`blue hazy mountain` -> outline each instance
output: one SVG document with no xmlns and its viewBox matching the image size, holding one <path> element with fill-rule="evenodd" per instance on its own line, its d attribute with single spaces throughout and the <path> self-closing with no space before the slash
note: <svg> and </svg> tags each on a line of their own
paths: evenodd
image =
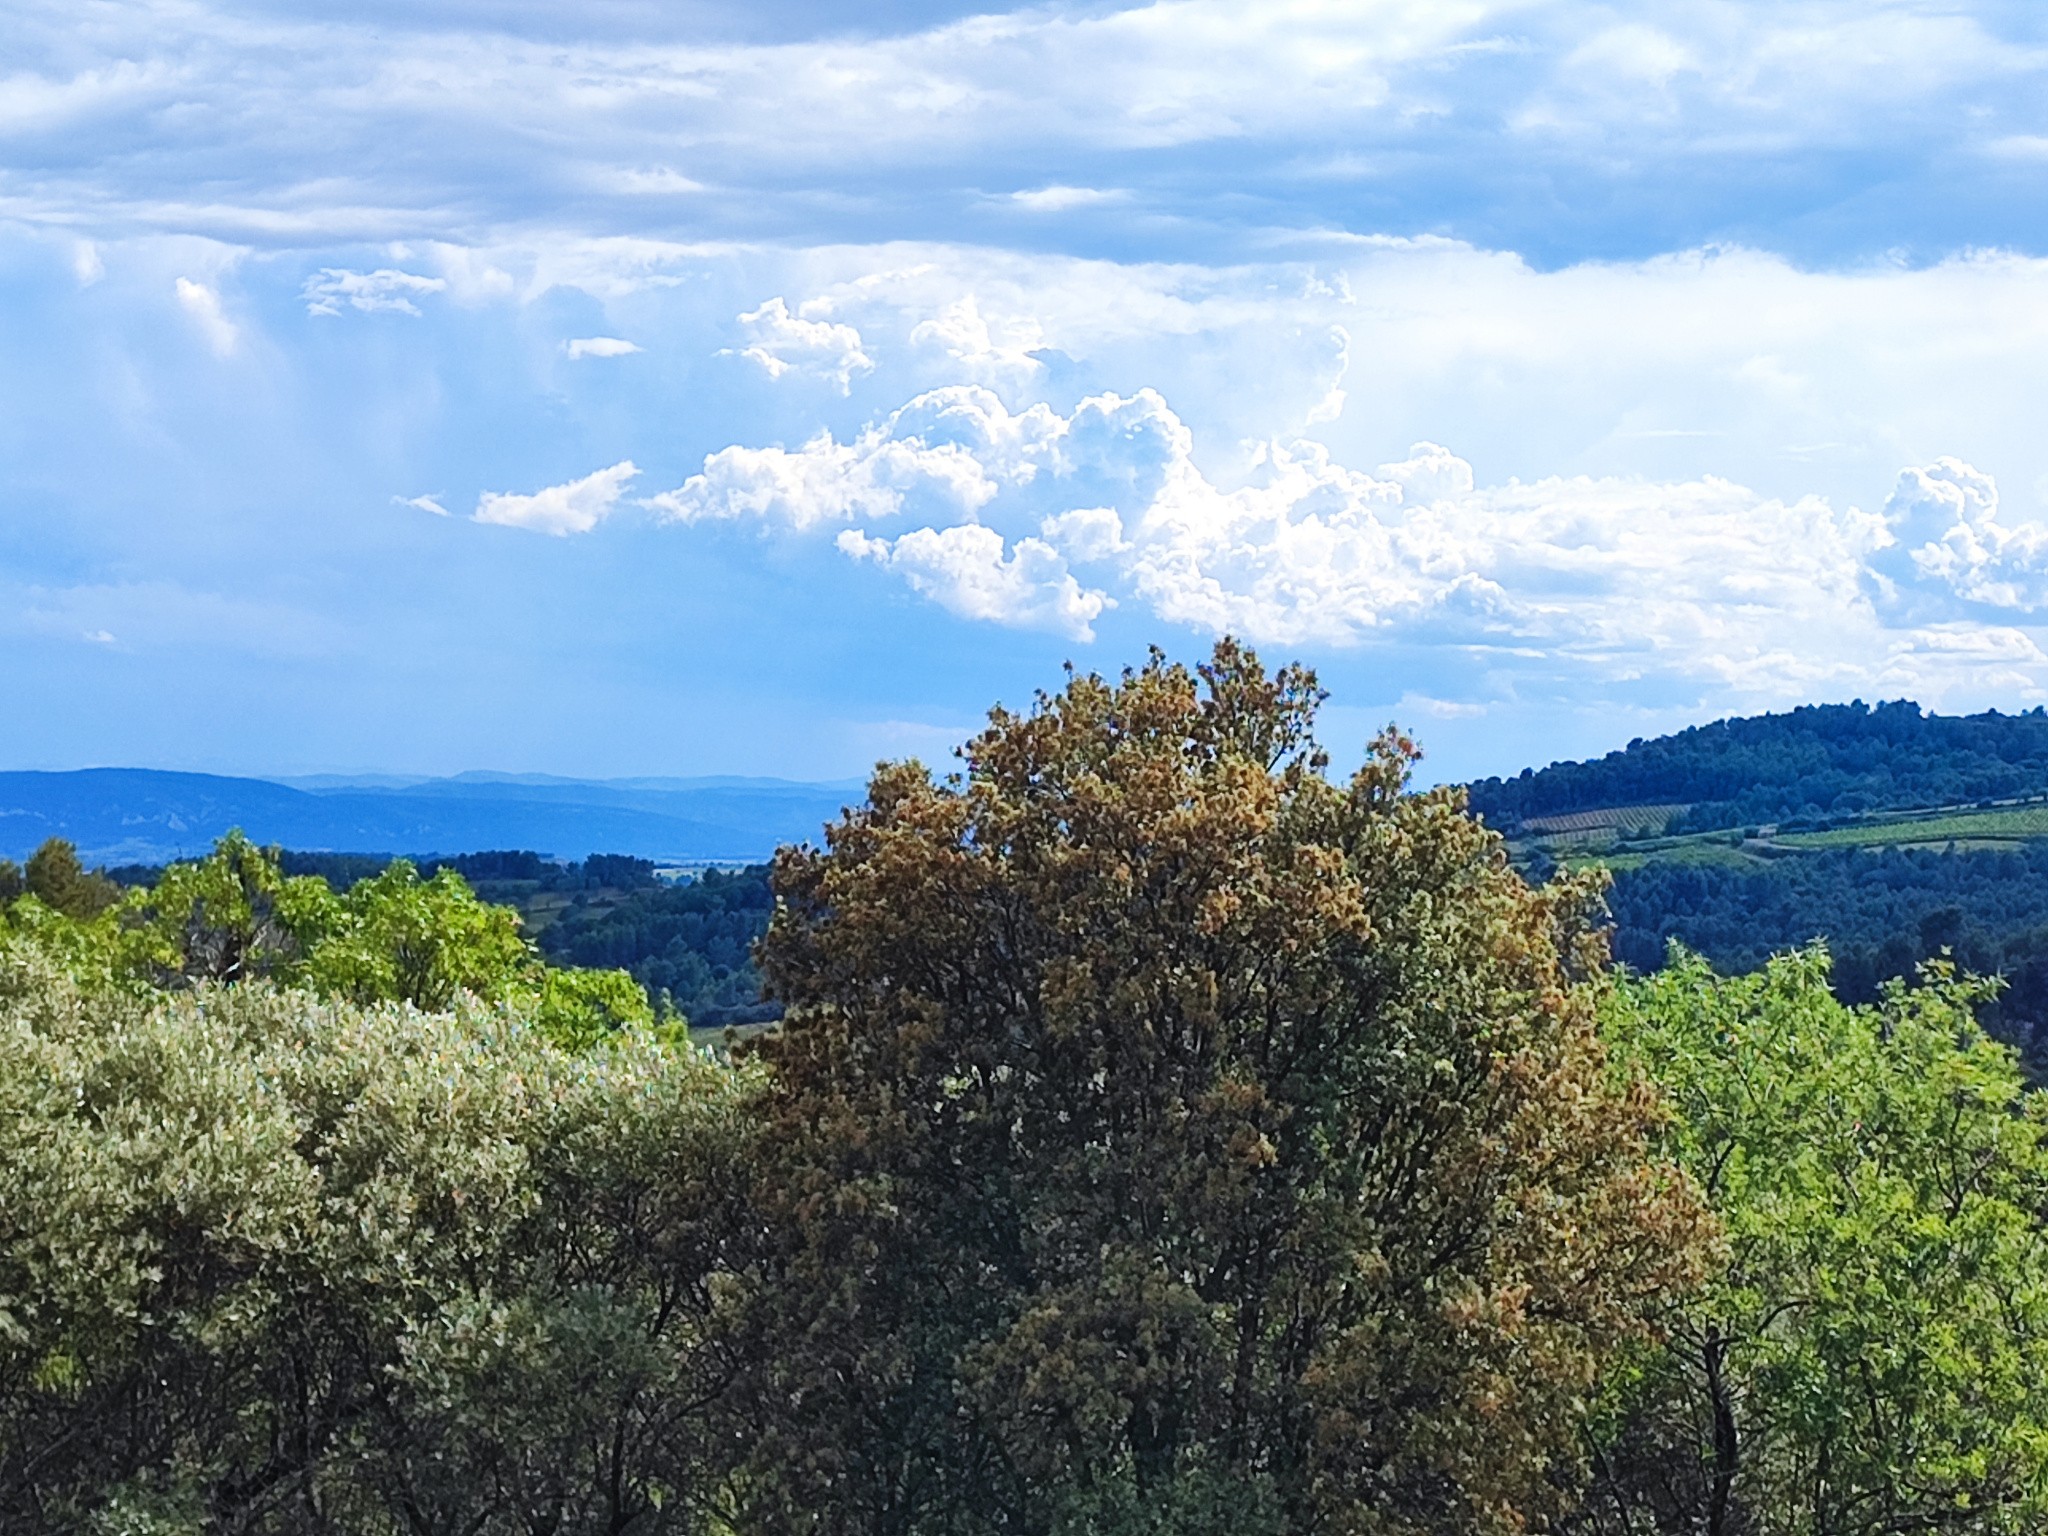
<svg viewBox="0 0 2048 1536">
<path fill-rule="evenodd" d="M 520 847 L 567 860 L 605 851 L 682 862 L 752 861 L 764 858 L 783 842 L 819 841 L 822 826 L 863 796 L 858 782 L 823 784 L 736 778 L 595 781 L 483 773 L 420 780 L 327 776 L 288 782 L 139 769 L 90 769 L 67 772 L 0 772 L 0 856 L 21 859 L 48 836 L 71 839 L 88 863 L 157 863 L 202 852 L 232 826 L 260 841 L 305 851 L 440 854 Z"/>
</svg>

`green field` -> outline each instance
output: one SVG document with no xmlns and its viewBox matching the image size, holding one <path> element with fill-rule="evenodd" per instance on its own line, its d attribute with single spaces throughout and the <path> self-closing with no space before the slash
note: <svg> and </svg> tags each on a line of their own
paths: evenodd
<svg viewBox="0 0 2048 1536">
<path fill-rule="evenodd" d="M 2048 837 L 2048 803 L 1980 809 L 1942 809 L 1874 815 L 1867 820 L 1819 831 L 1776 832 L 1768 828 L 1745 837 L 1734 828 L 1622 842 L 1632 819 L 1627 811 L 1595 811 L 1557 819 L 1514 840 L 1518 860 L 1541 850 L 1570 868 L 1599 864 L 1619 872 L 1654 863 L 1752 867 L 1771 858 L 1830 849 L 1904 847 L 1960 851 L 1994 850 Z"/>
<path fill-rule="evenodd" d="M 1980 847 L 2048 837 L 2048 806 L 2025 806 L 1897 818 L 1815 832 L 1789 833 L 1772 839 L 1777 846 L 1796 848 L 1830 848 L 1927 845 L 1966 841 Z"/>
<path fill-rule="evenodd" d="M 1650 847 L 1598 852 L 1566 851 L 1556 858 L 1560 866 L 1577 870 L 1597 866 L 1619 873 L 1643 867 L 1652 863 L 1754 869 L 1770 862 L 1766 856 L 1730 845 L 1721 837 L 1707 838 L 1703 837 Z"/>
</svg>

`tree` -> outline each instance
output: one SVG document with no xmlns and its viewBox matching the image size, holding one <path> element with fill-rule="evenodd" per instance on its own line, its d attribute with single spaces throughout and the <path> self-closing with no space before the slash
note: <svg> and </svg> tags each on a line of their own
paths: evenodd
<svg viewBox="0 0 2048 1536">
<path fill-rule="evenodd" d="M 430 1010 L 445 1008 L 460 990 L 486 998 L 500 996 L 521 978 L 533 960 L 514 910 L 480 902 L 460 874 L 445 868 L 423 882 L 411 862 L 397 859 L 376 877 L 358 882 L 343 896 L 327 930 L 310 948 L 303 974 L 308 983 L 323 992 L 360 1001 L 403 1000 Z"/>
<path fill-rule="evenodd" d="M 288 877 L 282 872 L 279 850 L 259 848 L 237 827 L 220 839 L 206 858 L 169 864 L 153 887 L 134 898 L 124 926 L 131 970 L 149 966 L 159 980 L 234 982 L 259 976 L 294 977 L 310 951 L 337 927 L 340 910 L 325 880 L 312 876 Z"/>
<path fill-rule="evenodd" d="M 11 860 L 0 858 L 0 909 L 11 903 L 25 891 L 26 887 L 22 868 Z"/>
<path fill-rule="evenodd" d="M 28 859 L 24 872 L 25 889 L 48 907 L 67 916 L 82 919 L 91 918 L 115 904 L 120 899 L 120 888 L 102 875 L 85 871 L 73 844 L 55 836 L 42 843 Z"/>
<path fill-rule="evenodd" d="M 966 777 L 938 783 L 916 762 L 883 766 L 823 850 L 785 849 L 774 870 L 780 906 L 760 959 L 787 1023 L 759 1049 L 769 1068 L 758 1195 L 772 1240 L 756 1266 L 749 1407 L 760 1424 L 749 1517 L 762 1531 L 891 1533 L 1514 1531 L 1556 1507 L 1573 1482 L 1582 1412 L 1603 1363 L 1700 1264 L 1705 1222 L 1686 1184 L 1645 1152 L 1654 1098 L 1608 1068 L 1595 1032 L 1585 883 L 1527 889 L 1454 791 L 1408 792 L 1412 746 L 1388 733 L 1349 783 L 1331 784 L 1310 730 L 1321 692 L 1300 668 L 1272 673 L 1228 641 L 1196 675 L 1159 657 L 1115 683 L 1083 675 L 1025 716 L 999 710 L 965 751 Z"/>
<path fill-rule="evenodd" d="M 1680 950 L 1665 971 L 1612 993 L 1607 1028 L 1618 1054 L 1656 1076 L 1673 1105 L 1666 1144 L 1704 1188 L 1726 1231 L 1726 1263 L 1643 1362 L 1604 1456 L 1605 1474 L 1585 1519 L 1587 1530 L 1872 1536 L 1903 1532 L 2032 1533 L 2048 1515 L 2048 1103 L 2025 1093 L 2011 1053 L 1984 1037 L 1972 1012 L 1994 989 L 1933 964 L 1917 988 L 1891 983 L 1875 1007 L 1846 1007 L 1830 995 L 1827 955 L 1819 949 L 1775 959 L 1759 974 L 1723 979 Z"/>
</svg>

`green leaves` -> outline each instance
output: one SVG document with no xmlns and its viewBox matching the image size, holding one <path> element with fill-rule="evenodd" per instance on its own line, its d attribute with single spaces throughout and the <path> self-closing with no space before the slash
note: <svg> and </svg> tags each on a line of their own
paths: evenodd
<svg viewBox="0 0 2048 1536">
<path fill-rule="evenodd" d="M 445 1008 L 462 991 L 481 998 L 499 998 L 537 983 L 538 963 L 519 933 L 517 913 L 479 901 L 459 874 L 445 869 L 423 882 L 410 862 L 398 859 L 379 874 L 352 887 L 318 923 L 298 975 L 317 991 L 362 1002 L 399 999 L 429 1010 Z"/>
<path fill-rule="evenodd" d="M 11 934 L 85 983 L 134 991 L 261 979 L 364 1005 L 399 1001 L 427 1011 L 445 1010 L 463 996 L 503 1004 L 564 1043 L 593 1046 L 618 1031 L 651 1027 L 655 1018 L 644 994 L 625 972 L 549 968 L 521 933 L 515 910 L 480 901 L 458 872 L 444 868 L 425 881 L 409 861 L 397 860 L 338 895 L 318 876 L 287 877 L 275 850 L 258 847 L 237 829 L 220 840 L 207 858 L 168 865 L 156 883 L 107 902 L 97 886 L 60 907 L 31 891 L 0 914 L 0 935 Z M 77 868 L 52 854 L 49 868 Z"/>
<path fill-rule="evenodd" d="M 0 949 L 0 1528 L 400 1533 L 405 1531 L 666 1530 L 716 1497 L 714 1299 L 738 1224 L 732 1196 L 748 1157 L 743 1076 L 629 1030 L 598 1051 L 564 1049 L 517 1019 L 465 997 L 451 1013 L 326 1003 L 254 982 L 153 997 L 81 988 L 39 957 Z"/>
<path fill-rule="evenodd" d="M 1618 1053 L 1655 1077 L 1670 1098 L 1667 1144 L 1709 1197 L 1725 1231 L 1726 1261 L 1707 1291 L 1681 1309 L 1633 1407 L 1638 1432 L 1690 1456 L 1690 1506 L 1766 1531 L 2034 1530 L 2048 1510 L 2048 1189 L 2048 1116 L 2025 1093 L 2010 1053 L 1981 1034 L 1972 1011 L 1992 990 L 1935 965 L 1914 989 L 1895 984 L 1876 1008 L 1845 1008 L 1829 994 L 1824 951 L 1779 957 L 1759 974 L 1729 980 L 1682 953 L 1664 973 L 1618 987 L 1608 999 L 1607 1032 Z M 1641 1496 L 1625 1469 L 1601 1495 L 1621 1505 Z M 1719 1443 L 1689 1427 L 1726 1417 Z"/>
</svg>

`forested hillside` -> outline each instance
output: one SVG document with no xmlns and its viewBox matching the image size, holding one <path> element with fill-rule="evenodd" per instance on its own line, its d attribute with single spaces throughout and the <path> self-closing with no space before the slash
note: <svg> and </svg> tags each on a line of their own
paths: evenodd
<svg viewBox="0 0 2048 1536">
<path fill-rule="evenodd" d="M 1505 779 L 1485 779 L 1470 786 L 1472 808 L 1491 823 L 1512 833 L 1533 819 L 1608 808 L 1654 805 L 1675 807 L 1672 831 L 1852 815 L 1878 810 L 1960 804 L 2038 796 L 2048 791 L 2048 714 L 2039 708 L 2016 716 L 1992 712 L 1963 717 L 1926 714 L 1910 700 L 1885 703 L 1805 706 L 1783 713 L 1718 721 L 1628 746 L 1593 761 L 1560 763 Z"/>
<path fill-rule="evenodd" d="M 1911 978 L 1923 962 L 1947 956 L 1971 972 L 2003 978 L 2002 994 L 1980 1010 L 1987 1023 L 2038 1059 L 2048 1056 L 2048 804 L 2048 714 L 1942 716 L 1897 702 L 1803 707 L 1786 713 L 1719 721 L 1628 747 L 1591 761 L 1559 764 L 1469 786 L 1473 810 L 1508 834 L 1517 861 L 1538 878 L 1560 866 L 1598 863 L 1610 870 L 1614 956 L 1639 972 L 1658 969 L 1675 939 L 1727 973 L 1751 972 L 1774 955 L 1823 940 L 1835 958 L 1833 986 L 1845 1000 L 1870 1001 L 1889 978 Z"/>
<path fill-rule="evenodd" d="M 1889 978 L 1912 976 L 1921 962 L 1946 955 L 1970 973 L 2004 978 L 2005 990 L 1982 1010 L 1986 1024 L 2039 1060 L 2048 1057 L 2048 841 L 2005 849 L 1947 852 L 1922 848 L 1825 851 L 1804 857 L 1719 864 L 1651 860 L 1617 870 L 1607 899 L 1614 925 L 1616 959 L 1645 973 L 1661 966 L 1674 939 L 1711 960 L 1724 974 L 1755 970 L 1770 957 L 1823 939 L 1834 958 L 1833 985 L 1847 1001 L 1871 1002 Z"/>
</svg>

